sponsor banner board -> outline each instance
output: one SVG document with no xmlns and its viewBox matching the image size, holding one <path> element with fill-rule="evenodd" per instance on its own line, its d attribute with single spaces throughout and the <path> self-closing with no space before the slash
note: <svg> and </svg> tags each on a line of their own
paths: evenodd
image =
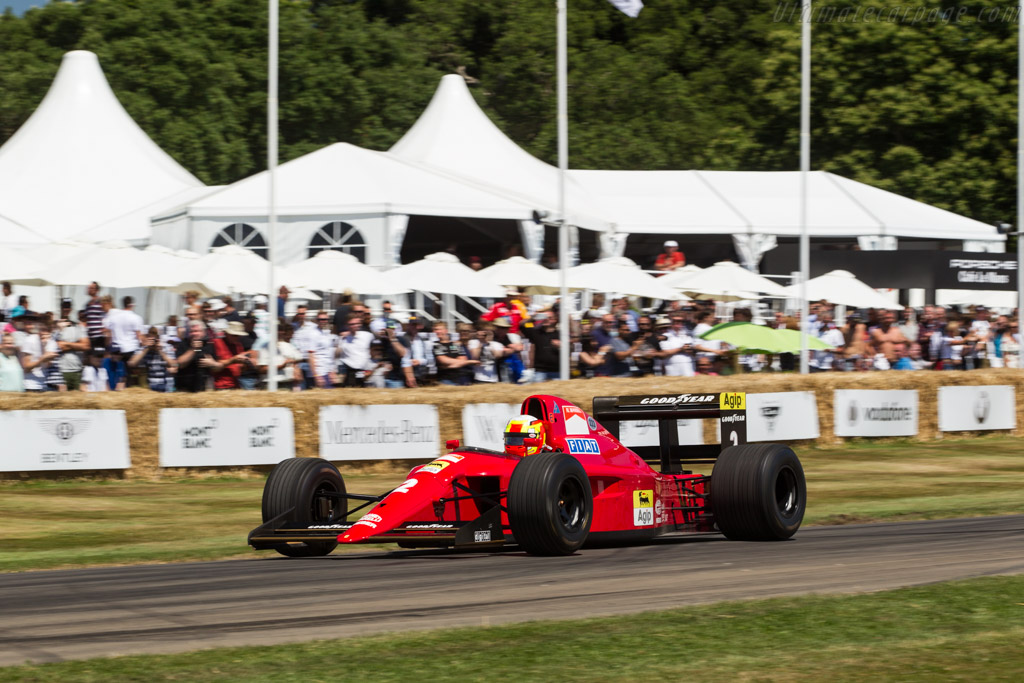
<svg viewBox="0 0 1024 683">
<path fill-rule="evenodd" d="M 1015 390 L 1013 386 L 950 386 L 938 387 L 938 418 L 940 431 L 959 431 L 1016 429 Z"/>
<path fill-rule="evenodd" d="M 437 408 L 432 405 L 401 404 L 397 405 L 342 405 L 322 406 L 319 413 L 320 457 L 331 461 L 352 460 L 404 459 L 435 459 L 439 454 L 439 425 Z"/>
<path fill-rule="evenodd" d="M 0 459 L 0 472 L 124 469 L 131 467 L 125 411 L 120 410 L 27 410 L 23 411 L 0 411 L 0 430 L 4 443 L 3 455 Z"/>
<path fill-rule="evenodd" d="M 161 409 L 159 416 L 159 454 L 161 467 L 204 467 L 260 465 L 276 464 L 295 455 L 293 418 L 290 408 L 259 408 Z"/>
<path fill-rule="evenodd" d="M 462 445 L 501 451 L 504 449 L 503 429 L 508 420 L 520 413 L 521 404 L 499 404 L 482 403 L 480 404 L 466 404 L 462 411 L 462 424 L 463 434 Z"/>
<path fill-rule="evenodd" d="M 834 413 L 834 432 L 837 437 L 859 437 L 912 436 L 917 434 L 918 428 L 919 400 L 917 390 L 835 390 L 833 403 Z"/>
<path fill-rule="evenodd" d="M 807 439 L 816 439 L 820 437 L 820 431 L 817 401 L 813 391 L 783 392 L 747 394 L 747 438 L 749 442 L 765 442 Z"/>
<path fill-rule="evenodd" d="M 619 423 L 620 434 L 619 439 L 622 444 L 628 447 L 655 446 L 659 445 L 658 421 L 654 420 L 635 421 L 623 421 Z M 700 445 L 704 444 L 703 431 L 703 419 L 688 419 L 686 420 L 677 420 L 678 444 L 683 445 Z"/>
</svg>

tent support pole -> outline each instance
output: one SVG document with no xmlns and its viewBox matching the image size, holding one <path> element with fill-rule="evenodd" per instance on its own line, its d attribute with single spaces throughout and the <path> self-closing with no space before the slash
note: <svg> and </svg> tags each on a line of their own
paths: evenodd
<svg viewBox="0 0 1024 683">
<path fill-rule="evenodd" d="M 269 192 L 268 197 L 268 298 L 270 302 L 268 320 L 268 374 L 267 378 L 269 391 L 276 391 L 278 386 L 277 359 L 278 315 L 274 263 L 276 256 L 276 173 L 278 158 L 278 19 L 279 10 L 278 0 L 269 0 L 268 51 L 267 147 Z"/>
<path fill-rule="evenodd" d="M 800 146 L 800 259 L 801 285 L 800 289 L 801 309 L 800 327 L 801 331 L 800 374 L 809 373 L 808 343 L 809 325 L 809 310 L 807 284 L 809 277 L 809 243 L 807 205 L 807 185 L 810 162 L 810 86 L 811 0 L 802 0 L 801 61 Z"/>
<path fill-rule="evenodd" d="M 567 0 L 557 0 L 557 121 L 559 173 L 558 192 L 559 213 L 560 217 L 558 230 L 559 266 L 559 358 L 560 379 L 566 380 L 570 379 L 569 357 L 570 350 L 569 309 L 571 304 L 568 292 L 567 280 L 568 256 L 568 225 L 566 219 L 565 181 L 568 164 L 567 66 Z"/>
<path fill-rule="evenodd" d="M 1024 21 L 1020 14 L 1022 9 L 1018 6 L 1018 132 L 1017 159 L 1017 218 L 1016 222 L 1017 240 L 1017 315 L 1018 321 L 1024 311 L 1024 235 L 1021 234 L 1024 229 Z"/>
</svg>

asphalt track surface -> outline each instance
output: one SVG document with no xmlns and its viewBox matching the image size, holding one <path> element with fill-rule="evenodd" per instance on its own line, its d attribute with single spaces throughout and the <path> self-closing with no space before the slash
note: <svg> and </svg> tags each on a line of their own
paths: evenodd
<svg viewBox="0 0 1024 683">
<path fill-rule="evenodd" d="M 295 560 L 262 553 L 248 560 L 23 573 L 0 575 L 0 666 L 126 654 L 180 652 L 212 647 L 267 644 L 362 635 L 378 632 L 462 626 L 484 626 L 539 619 L 561 619 L 656 610 L 717 601 L 813 593 L 867 592 L 971 577 L 1024 572 L 1024 515 L 972 519 L 806 528 L 786 543 L 732 543 L 717 535 L 678 537 L 638 547 L 586 549 L 571 557 L 535 558 L 514 550 L 487 554 L 433 551 L 350 554 Z"/>
</svg>

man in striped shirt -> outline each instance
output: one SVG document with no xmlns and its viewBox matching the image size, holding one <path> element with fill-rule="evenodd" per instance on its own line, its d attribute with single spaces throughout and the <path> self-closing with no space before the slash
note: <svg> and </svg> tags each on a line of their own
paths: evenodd
<svg viewBox="0 0 1024 683">
<path fill-rule="evenodd" d="M 99 296 L 100 287 L 96 281 L 89 284 L 87 291 L 90 298 L 84 310 L 87 332 L 91 348 L 96 349 L 106 348 L 105 332 L 103 326 L 103 320 L 106 313 L 101 303 Z"/>
</svg>

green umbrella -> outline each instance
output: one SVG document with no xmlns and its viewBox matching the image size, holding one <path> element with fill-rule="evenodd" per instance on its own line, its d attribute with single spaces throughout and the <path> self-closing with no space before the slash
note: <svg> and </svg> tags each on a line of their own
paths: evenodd
<svg viewBox="0 0 1024 683">
<path fill-rule="evenodd" d="M 723 341 L 735 347 L 749 352 L 773 354 L 786 353 L 798 353 L 801 348 L 800 332 L 793 330 L 776 330 L 766 326 L 743 322 L 730 322 L 718 325 L 701 335 L 702 339 Z M 832 348 L 818 338 L 808 335 L 808 350 L 826 350 Z"/>
<path fill-rule="evenodd" d="M 801 349 L 801 336 L 798 330 L 784 329 L 782 330 L 777 330 L 777 332 L 788 346 L 787 352 L 799 353 Z M 823 350 L 829 350 L 833 348 L 825 342 L 818 338 L 808 334 L 808 340 L 807 344 L 810 351 Z"/>
<path fill-rule="evenodd" d="M 750 352 L 774 354 L 784 352 L 789 350 L 784 340 L 771 328 L 746 322 L 730 322 L 717 325 L 700 336 L 701 339 L 722 341 L 740 349 Z"/>
</svg>

